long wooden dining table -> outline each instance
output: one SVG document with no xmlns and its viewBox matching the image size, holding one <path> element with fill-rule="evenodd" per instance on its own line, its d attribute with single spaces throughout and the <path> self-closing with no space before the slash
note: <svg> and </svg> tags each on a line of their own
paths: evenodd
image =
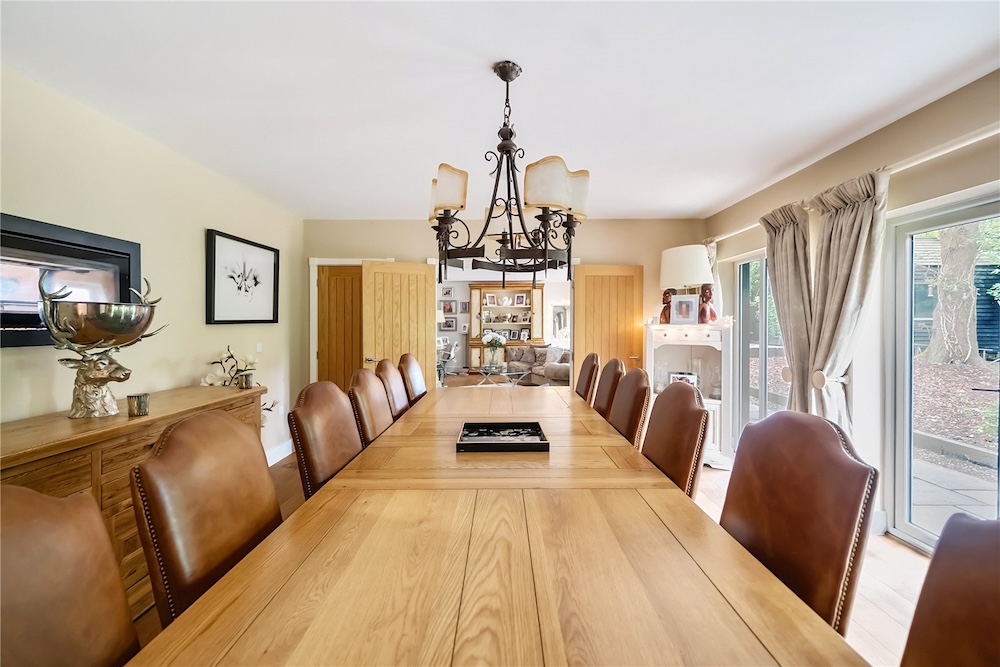
<svg viewBox="0 0 1000 667">
<path fill-rule="evenodd" d="M 446 664 L 548 665 L 577 664 L 614 665 L 852 665 L 866 662 L 836 633 L 568 387 L 434 388 L 134 658 L 132 665 L 433 665 Z M 549 452 L 456 453 L 456 442 L 464 421 L 538 421 L 551 444 Z"/>
</svg>

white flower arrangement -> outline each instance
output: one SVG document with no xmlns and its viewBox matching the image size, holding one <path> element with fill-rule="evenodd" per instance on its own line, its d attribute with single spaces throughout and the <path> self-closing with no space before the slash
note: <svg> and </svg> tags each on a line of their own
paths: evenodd
<svg viewBox="0 0 1000 667">
<path fill-rule="evenodd" d="M 210 373 L 203 377 L 200 382 L 201 386 L 236 386 L 237 378 L 256 370 L 257 357 L 253 355 L 244 355 L 237 358 L 231 351 L 228 345 L 225 354 L 217 360 L 210 362 L 210 366 L 219 365 L 220 372 Z M 261 425 L 266 424 L 266 412 L 272 412 L 278 405 L 278 400 L 267 403 L 262 402 Z"/>
<path fill-rule="evenodd" d="M 484 345 L 492 350 L 496 350 L 505 346 L 507 341 L 505 337 L 494 332 L 487 332 L 482 336 L 481 340 Z"/>
</svg>

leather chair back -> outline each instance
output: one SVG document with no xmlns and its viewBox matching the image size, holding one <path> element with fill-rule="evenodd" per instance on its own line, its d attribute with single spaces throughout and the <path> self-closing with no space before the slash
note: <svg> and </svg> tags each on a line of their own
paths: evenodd
<svg viewBox="0 0 1000 667">
<path fill-rule="evenodd" d="M 651 407 L 647 431 L 641 452 L 690 497 L 694 497 L 700 475 L 704 453 L 704 444 L 707 433 L 708 413 L 705 409 L 700 391 L 692 385 L 682 382 L 675 382 L 668 385 L 656 398 Z"/>
<path fill-rule="evenodd" d="M 648 413 L 651 391 L 646 371 L 640 368 L 634 368 L 627 373 L 618 384 L 607 421 L 637 448 L 641 448 L 641 439 L 646 417 Z"/>
<path fill-rule="evenodd" d="M 139 647 L 118 565 L 107 530 L 94 497 L 88 493 L 80 493 L 64 498 L 54 498 L 23 487 L 3 484 L 0 488 L 0 630 L 0 661 L 5 665 L 122 665 L 138 652 Z"/>
<path fill-rule="evenodd" d="M 300 392 L 295 408 L 288 413 L 288 420 L 305 499 L 309 499 L 314 494 L 363 449 L 349 398 L 337 385 L 328 381 L 320 381 L 309 385 Z"/>
<path fill-rule="evenodd" d="M 599 354 L 595 353 L 590 353 L 584 358 L 580 368 L 580 375 L 576 385 L 575 392 L 585 400 L 589 404 L 593 404 L 595 388 L 596 388 L 600 364 Z"/>
<path fill-rule="evenodd" d="M 255 430 L 224 411 L 210 411 L 189 417 L 167 428 L 160 437 L 150 457 L 133 469 L 131 488 L 140 539 L 143 545 L 161 626 L 165 628 L 267 536 L 281 523 L 280 507 L 260 439 Z"/>
<path fill-rule="evenodd" d="M 743 428 L 719 524 L 837 631 L 845 635 L 868 536 L 872 499 L 877 479 L 876 469 L 862 461 L 843 431 L 834 424 L 814 415 L 782 410 Z"/>
<path fill-rule="evenodd" d="M 604 367 L 600 374 L 593 403 L 594 408 L 603 418 L 608 419 L 619 382 L 625 376 L 625 368 L 623 362 L 613 357 Z"/>
<path fill-rule="evenodd" d="M 389 359 L 381 359 L 376 366 L 376 374 L 382 383 L 389 402 L 390 410 L 394 422 L 409 409 L 409 400 L 401 373 Z"/>
<path fill-rule="evenodd" d="M 354 372 L 348 393 L 353 409 L 358 430 L 364 447 L 366 447 L 394 423 L 387 395 L 384 386 L 374 372 L 365 367 Z"/>
<path fill-rule="evenodd" d="M 916 667 L 946 665 L 1000 665 L 1000 642 L 997 638 L 997 630 L 1000 626 L 1000 520 L 979 520 L 960 512 L 949 517 L 942 531 L 919 595 L 902 658 L 902 667 Z"/>
<path fill-rule="evenodd" d="M 409 353 L 405 353 L 400 357 L 399 364 L 399 371 L 402 376 L 409 402 L 411 406 L 421 399 L 427 392 L 425 380 L 419 364 L 415 356 Z"/>
</svg>

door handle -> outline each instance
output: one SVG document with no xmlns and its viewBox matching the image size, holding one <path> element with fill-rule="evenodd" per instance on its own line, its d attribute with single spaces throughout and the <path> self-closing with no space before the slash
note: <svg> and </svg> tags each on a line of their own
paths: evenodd
<svg viewBox="0 0 1000 667">
<path fill-rule="evenodd" d="M 628 359 L 632 360 L 636 360 L 640 359 L 640 356 L 629 356 Z"/>
<path fill-rule="evenodd" d="M 369 357 L 365 357 L 365 363 L 376 363 L 376 360 L 373 358 Z"/>
</svg>

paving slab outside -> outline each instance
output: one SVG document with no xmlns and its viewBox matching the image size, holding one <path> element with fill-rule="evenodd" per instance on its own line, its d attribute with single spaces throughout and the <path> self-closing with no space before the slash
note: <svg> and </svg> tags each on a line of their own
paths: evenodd
<svg viewBox="0 0 1000 667">
<path fill-rule="evenodd" d="M 927 461 L 913 460 L 911 493 L 912 509 L 911 519 L 914 524 L 936 534 L 940 534 L 946 520 L 955 512 L 963 512 L 983 519 L 997 519 L 998 501 L 997 483 L 943 467 Z"/>
</svg>

